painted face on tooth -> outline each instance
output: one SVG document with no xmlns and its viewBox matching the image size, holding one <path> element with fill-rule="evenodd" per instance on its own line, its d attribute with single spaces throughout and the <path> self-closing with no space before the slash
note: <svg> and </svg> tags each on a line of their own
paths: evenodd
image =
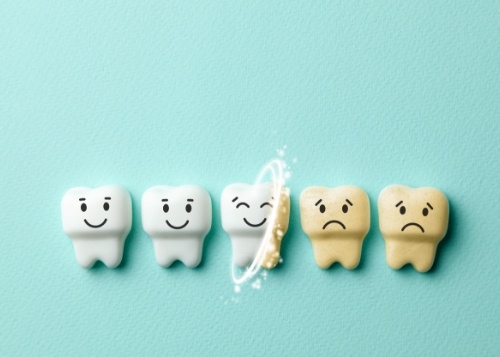
<svg viewBox="0 0 500 357">
<path fill-rule="evenodd" d="M 88 226 L 95 229 L 103 227 L 107 222 L 107 218 L 104 218 L 104 219 L 101 223 L 95 224 L 90 223 L 86 218 L 83 219 L 84 223 Z M 107 211 L 111 208 L 109 202 L 112 198 L 108 196 L 103 198 L 103 202 L 104 202 L 102 206 L 103 211 Z M 78 199 L 81 202 L 80 209 L 82 212 L 86 212 L 88 208 L 85 197 L 82 197 Z"/>
<path fill-rule="evenodd" d="M 239 196 L 235 196 L 237 197 L 233 198 L 232 202 L 236 204 L 236 209 L 246 209 L 251 210 L 252 208 L 248 203 L 240 200 L 239 202 Z M 260 227 L 265 224 L 266 220 L 267 222 L 267 217 L 264 217 L 261 221 L 257 223 L 253 223 L 249 221 L 246 217 L 243 217 L 243 222 L 248 226 L 252 228 L 256 228 Z M 260 203 L 259 209 L 266 209 L 266 207 L 268 207 L 272 208 L 273 206 L 271 203 L 266 201 L 261 204 Z M 271 200 L 274 200 L 274 197 L 271 197 Z"/>
<path fill-rule="evenodd" d="M 326 222 L 322 227 L 324 231 L 328 226 L 333 225 L 339 225 L 344 231 L 346 228 L 345 224 L 341 221 L 337 219 L 331 219 Z M 320 213 L 324 215 L 327 210 L 325 204 L 324 202 L 323 204 L 323 199 L 319 199 L 315 204 L 315 206 L 318 206 L 319 210 Z M 349 206 L 353 206 L 352 202 L 350 200 L 346 198 L 344 203 L 341 208 L 342 212 L 346 215 L 349 211 Z"/>
<path fill-rule="evenodd" d="M 421 230 L 421 233 L 425 233 L 425 231 L 424 227 L 420 224 L 416 222 L 407 222 L 401 229 L 402 233 L 404 231 L 408 228 L 415 227 Z M 405 215 L 407 211 L 406 207 L 403 202 L 404 201 L 399 201 L 395 206 L 397 209 L 399 206 L 399 212 L 401 215 Z M 421 210 L 422 214 L 423 217 L 427 217 L 429 214 L 429 209 L 432 210 L 434 209 L 432 205 L 428 202 L 426 202 L 426 207 L 425 207 Z"/>
<path fill-rule="evenodd" d="M 171 228 L 175 230 L 180 230 L 186 227 L 189 223 L 189 219 L 186 219 L 184 223 L 177 225 L 176 225 L 168 220 L 170 219 L 166 219 L 165 221 L 167 225 Z M 192 205 L 194 204 L 194 199 L 190 198 L 186 198 L 186 204 L 184 208 L 184 209 L 188 214 L 191 213 L 192 209 Z M 162 209 L 164 213 L 168 213 L 170 211 L 170 207 L 167 198 L 163 199 L 162 198 L 163 205 Z M 180 207 L 176 208 L 179 209 Z"/>
</svg>

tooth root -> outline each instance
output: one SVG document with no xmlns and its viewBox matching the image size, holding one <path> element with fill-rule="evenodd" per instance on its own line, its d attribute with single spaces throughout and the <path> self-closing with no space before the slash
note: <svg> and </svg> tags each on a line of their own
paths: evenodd
<svg viewBox="0 0 500 357">
<path fill-rule="evenodd" d="M 305 189 L 302 193 L 300 199 L 300 211 L 302 228 L 311 240 L 315 261 L 320 268 L 326 269 L 337 262 L 347 269 L 355 269 L 359 264 L 361 256 L 363 242 L 369 230 L 370 224 L 369 198 L 363 190 L 355 186 L 341 186 L 332 188 L 315 186 Z M 326 225 L 330 221 L 340 222 Z"/>
<path fill-rule="evenodd" d="M 163 238 L 152 238 L 157 263 L 161 266 L 168 267 L 177 260 L 181 261 L 186 266 L 192 268 L 198 266 L 201 261 L 202 255 L 203 243 L 200 239 L 183 237 L 177 238 Z"/>
<path fill-rule="evenodd" d="M 386 239 L 386 260 L 388 265 L 393 269 L 399 269 L 410 262 L 416 270 L 420 272 L 427 272 L 432 266 L 434 262 L 436 250 L 436 244 L 432 242 L 406 242 L 393 239 Z"/>
<path fill-rule="evenodd" d="M 386 244 L 386 261 L 391 268 L 398 269 L 409 263 L 419 272 L 428 272 L 434 263 L 437 246 L 446 233 L 448 224 L 449 205 L 445 195 L 437 189 L 429 187 L 414 188 L 398 185 L 387 186 L 380 194 L 378 206 L 379 212 L 379 225 Z M 415 225 L 407 226 L 409 223 L 415 223 L 421 226 L 424 231 Z"/>
<path fill-rule="evenodd" d="M 222 194 L 221 201 L 221 216 L 223 228 L 230 238 L 232 246 L 232 260 L 235 265 L 242 267 L 250 265 L 257 257 L 262 244 L 266 243 L 265 238 L 269 240 L 263 250 L 263 255 L 257 263 L 264 268 L 271 269 L 277 265 L 280 259 L 281 242 L 288 228 L 289 214 L 289 192 L 287 188 L 283 187 L 280 193 L 273 192 L 274 187 L 272 183 L 265 183 L 256 185 L 240 184 L 227 185 Z M 261 226 L 255 227 L 250 226 L 244 221 L 246 220 L 252 224 L 256 224 L 261 221 L 266 218 L 266 223 Z M 272 211 L 277 212 L 277 216 L 273 220 Z M 270 235 L 266 238 L 266 233 L 270 228 Z M 274 206 L 262 205 L 267 202 Z"/>
<path fill-rule="evenodd" d="M 231 240 L 233 260 L 233 263 L 237 266 L 242 268 L 252 263 L 256 256 L 260 247 L 261 241 L 263 240 L 259 237 L 237 236 L 233 236 Z"/>
<path fill-rule="evenodd" d="M 333 263 L 337 262 L 347 269 L 354 269 L 359 265 L 362 247 L 362 241 L 358 239 L 352 239 L 349 237 L 337 237 L 332 239 L 314 239 L 313 244 L 314 257 L 319 267 L 325 269 L 329 268 Z"/>
<path fill-rule="evenodd" d="M 154 186 L 147 190 L 142 196 L 142 221 L 144 230 L 152 239 L 156 261 L 160 266 L 169 267 L 174 261 L 179 260 L 187 267 L 194 268 L 201 263 L 204 240 L 211 228 L 212 214 L 211 198 L 207 191 L 201 187 L 192 185 L 185 185 L 181 186 Z M 186 224 L 183 228 L 171 228 L 174 227 L 181 227 Z"/>
<path fill-rule="evenodd" d="M 69 190 L 63 197 L 61 205 L 63 229 L 72 241 L 77 261 L 83 268 L 90 268 L 99 260 L 110 268 L 116 268 L 122 261 L 124 242 L 131 228 L 132 220 L 132 212 L 130 195 L 123 189 L 117 186 L 103 186 L 95 189 L 80 187 Z M 88 223 L 95 225 L 89 227 Z"/>
</svg>

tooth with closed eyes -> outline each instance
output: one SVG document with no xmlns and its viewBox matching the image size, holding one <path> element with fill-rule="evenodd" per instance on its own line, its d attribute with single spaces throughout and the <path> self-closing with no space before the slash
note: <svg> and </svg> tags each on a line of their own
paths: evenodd
<svg viewBox="0 0 500 357">
<path fill-rule="evenodd" d="M 223 228 L 231 238 L 233 258 L 233 263 L 240 267 L 248 266 L 256 259 L 261 245 L 266 244 L 263 255 L 258 263 L 267 270 L 275 267 L 280 259 L 281 242 L 288 228 L 290 207 L 289 193 L 288 189 L 283 187 L 281 192 L 274 192 L 275 187 L 271 182 L 252 185 L 246 184 L 233 184 L 226 187 L 221 195 L 221 216 Z M 270 235 L 268 241 L 264 241 L 267 231 Z"/>
<path fill-rule="evenodd" d="M 435 257 L 437 245 L 445 235 L 448 227 L 449 209 L 448 201 L 445 195 L 437 189 L 429 187 L 412 188 L 400 185 L 393 185 L 385 188 L 379 195 L 378 205 L 380 230 L 384 238 L 386 246 L 386 259 L 389 266 L 395 270 L 410 262 L 419 272 L 426 272 L 432 267 Z"/>
</svg>

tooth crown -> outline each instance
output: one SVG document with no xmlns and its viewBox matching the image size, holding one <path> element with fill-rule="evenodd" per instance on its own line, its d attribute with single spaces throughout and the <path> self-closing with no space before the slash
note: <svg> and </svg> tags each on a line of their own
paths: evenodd
<svg viewBox="0 0 500 357">
<path fill-rule="evenodd" d="M 94 237 L 114 235 L 119 235 L 126 236 L 129 232 L 131 228 L 132 205 L 129 193 L 123 189 L 117 186 L 104 186 L 94 189 L 86 187 L 79 187 L 71 189 L 64 194 L 61 205 L 63 229 L 66 234 L 72 237 Z M 101 224 L 106 220 L 106 222 L 102 227 L 94 228 L 88 225 L 97 226 Z M 107 211 L 103 208 L 107 202 L 109 206 Z M 84 212 L 82 209 L 83 203 L 86 207 Z M 111 199 L 104 199 L 108 197 Z"/>
<path fill-rule="evenodd" d="M 378 202 L 379 218 L 379 226 L 386 243 L 386 258 L 389 265 L 394 269 L 398 269 L 407 263 L 412 263 L 417 270 L 423 272 L 428 271 L 433 264 L 437 245 L 445 235 L 448 227 L 449 207 L 447 198 L 441 191 L 430 187 L 412 188 L 400 185 L 387 186 L 380 194 Z"/>
<path fill-rule="evenodd" d="M 265 268 L 270 269 L 276 266 L 279 260 L 281 243 L 283 237 L 288 229 L 290 206 L 289 193 L 287 189 L 283 187 L 281 193 L 273 192 L 274 186 L 271 182 L 253 185 L 245 184 L 233 184 L 226 187 L 221 195 L 221 216 L 223 228 L 232 240 L 233 254 L 233 262 L 238 266 L 243 267 L 251 263 L 255 258 L 266 233 L 269 227 L 271 231 L 270 241 L 265 251 L 265 255 L 259 263 Z M 272 217 L 273 208 L 278 204 L 276 217 Z"/>
<path fill-rule="evenodd" d="M 348 269 L 353 269 L 358 266 L 361 254 L 362 244 L 370 228 L 370 214 L 369 199 L 367 195 L 361 188 L 354 186 L 341 186 L 333 188 L 316 186 L 305 189 L 300 196 L 300 214 L 303 231 L 308 235 L 312 242 L 315 259 L 320 268 L 329 268 L 334 262 L 338 262 Z"/>
<path fill-rule="evenodd" d="M 204 237 L 210 230 L 212 221 L 212 208 L 210 196 L 206 190 L 199 186 L 193 185 L 184 185 L 182 186 L 156 186 L 152 187 L 145 192 L 142 197 L 142 222 L 144 230 L 151 236 L 161 236 L 165 237 L 201 235 Z"/>
<path fill-rule="evenodd" d="M 121 262 L 123 251 L 123 243 L 131 229 L 132 219 L 132 205 L 129 193 L 125 190 L 117 186 L 103 186 L 98 188 L 78 187 L 71 189 L 64 194 L 61 204 L 63 231 L 72 239 L 78 262 L 84 267 L 91 267 L 97 260 L 101 260 L 109 267 L 115 267 Z"/>
</svg>

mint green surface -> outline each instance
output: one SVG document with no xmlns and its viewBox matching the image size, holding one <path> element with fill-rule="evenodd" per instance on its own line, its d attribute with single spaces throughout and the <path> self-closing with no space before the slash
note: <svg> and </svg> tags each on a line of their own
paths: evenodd
<svg viewBox="0 0 500 357">
<path fill-rule="evenodd" d="M 500 356 L 500 186 L 500 9 L 498 1 L 282 2 L 258 1 L 197 2 L 3 1 L 0 10 L 0 155 L 2 166 L 0 228 L 0 356 L 48 356 L 261 355 Z M 227 184 L 253 181 L 261 167 L 284 146 L 291 168 L 292 222 L 282 248 L 283 265 L 269 273 L 260 290 L 246 285 L 239 294 L 234 293 L 230 272 L 231 246 L 220 224 L 220 194 Z M 424 275 L 409 267 L 394 272 L 385 263 L 384 243 L 378 228 L 377 197 L 382 188 L 393 183 L 441 188 L 449 198 L 451 209 L 449 233 L 440 246 L 434 268 Z M 299 227 L 298 196 L 306 186 L 356 184 L 367 190 L 371 201 L 372 227 L 366 239 L 360 267 L 350 272 L 337 265 L 324 272 L 315 266 L 310 242 Z M 178 263 L 166 270 L 155 263 L 151 241 L 140 226 L 140 201 L 142 193 L 153 184 L 202 184 L 212 195 L 214 211 L 213 228 L 206 241 L 202 266 L 191 271 Z M 65 190 L 78 185 L 96 186 L 116 183 L 129 189 L 133 199 L 133 229 L 127 241 L 123 264 L 113 271 L 100 264 L 89 271 L 78 267 L 70 240 L 62 232 L 59 203 Z"/>
</svg>

